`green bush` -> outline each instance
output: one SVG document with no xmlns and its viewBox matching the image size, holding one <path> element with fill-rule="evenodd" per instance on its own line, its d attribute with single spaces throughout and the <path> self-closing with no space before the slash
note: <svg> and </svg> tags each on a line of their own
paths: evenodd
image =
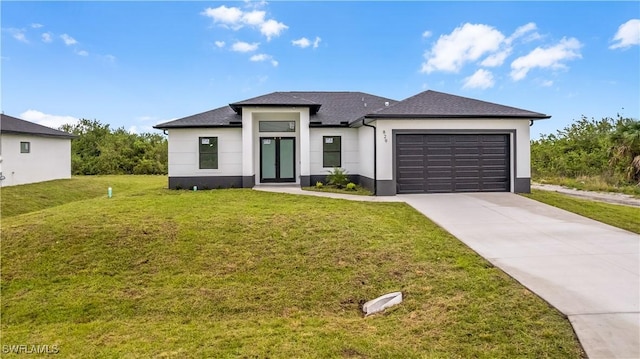
<svg viewBox="0 0 640 359">
<path fill-rule="evenodd" d="M 533 178 L 538 180 L 548 177 L 564 177 L 568 178 L 591 177 L 599 177 L 612 185 L 637 184 L 640 179 L 640 121 L 619 116 L 615 119 L 611 118 L 604 118 L 600 120 L 588 119 L 584 117 L 554 134 L 543 135 L 537 140 L 531 141 L 531 166 Z"/>
<path fill-rule="evenodd" d="M 166 138 L 158 133 L 149 133 L 137 134 L 128 132 L 123 128 L 113 129 L 107 124 L 103 124 L 96 120 L 81 119 L 75 124 L 65 124 L 59 129 L 78 136 L 71 141 L 71 152 L 72 174 L 77 175 L 137 174 L 167 174 L 168 162 L 168 143 Z"/>
<path fill-rule="evenodd" d="M 356 189 L 356 184 L 352 182 L 351 182 L 346 185 L 346 189 L 349 190 L 355 191 Z"/>
<path fill-rule="evenodd" d="M 317 188 L 321 188 L 323 187 L 323 183 L 319 181 L 317 181 L 315 187 Z"/>
<path fill-rule="evenodd" d="M 342 188 L 349 183 L 349 179 L 347 173 L 347 171 L 341 168 L 333 168 L 329 173 L 326 178 L 327 184 L 333 186 L 337 188 Z"/>
</svg>

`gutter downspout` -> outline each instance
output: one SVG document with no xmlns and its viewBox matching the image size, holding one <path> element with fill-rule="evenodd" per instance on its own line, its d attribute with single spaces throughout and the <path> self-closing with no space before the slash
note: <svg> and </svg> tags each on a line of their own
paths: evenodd
<svg viewBox="0 0 640 359">
<path fill-rule="evenodd" d="M 363 126 L 367 126 L 368 127 L 373 128 L 374 132 L 373 146 L 374 160 L 374 195 L 378 196 L 377 195 L 377 129 L 376 127 L 369 124 L 365 123 L 365 118 L 363 118 L 362 121 Z"/>
</svg>

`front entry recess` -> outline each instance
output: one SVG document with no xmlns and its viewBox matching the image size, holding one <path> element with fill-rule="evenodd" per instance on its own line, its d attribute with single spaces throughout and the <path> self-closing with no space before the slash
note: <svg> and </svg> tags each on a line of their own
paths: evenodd
<svg viewBox="0 0 640 359">
<path fill-rule="evenodd" d="M 275 183 L 282 182 L 295 182 L 295 138 L 283 137 L 260 137 L 260 170 L 261 182 L 271 182 Z"/>
</svg>

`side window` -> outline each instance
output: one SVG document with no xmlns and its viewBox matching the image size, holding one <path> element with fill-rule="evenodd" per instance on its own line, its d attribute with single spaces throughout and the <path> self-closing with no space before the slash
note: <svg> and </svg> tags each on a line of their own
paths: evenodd
<svg viewBox="0 0 640 359">
<path fill-rule="evenodd" d="M 20 153 L 30 153 L 30 142 L 20 142 Z"/>
<path fill-rule="evenodd" d="M 218 137 L 199 137 L 199 169 L 218 169 Z"/>
<path fill-rule="evenodd" d="M 341 136 L 323 136 L 323 167 L 341 167 Z"/>
</svg>

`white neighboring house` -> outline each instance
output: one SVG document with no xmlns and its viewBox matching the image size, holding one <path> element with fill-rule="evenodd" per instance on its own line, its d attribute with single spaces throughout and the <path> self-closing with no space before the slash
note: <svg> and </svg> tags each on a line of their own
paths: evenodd
<svg viewBox="0 0 640 359">
<path fill-rule="evenodd" d="M 61 179 L 71 178 L 71 141 L 74 135 L 20 119 L 2 114 L 0 122 L 0 183 L 2 187 Z"/>
<path fill-rule="evenodd" d="M 251 188 L 258 184 L 289 183 L 308 186 L 324 180 L 329 170 L 335 167 L 346 168 L 352 181 L 372 190 L 377 195 L 392 195 L 406 193 L 478 192 L 530 192 L 530 126 L 537 120 L 550 118 L 544 114 L 429 90 L 399 101 L 360 92 L 276 92 L 230 104 L 231 105 L 154 126 L 168 133 L 169 188 L 221 188 L 236 187 Z"/>
</svg>

